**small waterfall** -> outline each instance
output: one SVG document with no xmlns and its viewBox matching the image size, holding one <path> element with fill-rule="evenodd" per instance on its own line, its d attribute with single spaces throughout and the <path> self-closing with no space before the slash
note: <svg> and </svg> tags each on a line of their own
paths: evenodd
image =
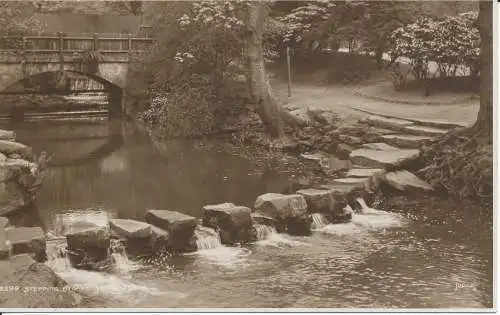
<svg viewBox="0 0 500 315">
<path fill-rule="evenodd" d="M 331 223 L 329 221 L 324 214 L 320 213 L 314 213 L 310 215 L 312 216 L 313 224 L 312 228 L 315 229 L 319 229 Z"/>
<path fill-rule="evenodd" d="M 272 235 L 277 233 L 276 229 L 272 226 L 261 224 L 255 224 L 254 227 L 257 233 L 257 240 L 260 241 L 267 239 Z"/>
<path fill-rule="evenodd" d="M 360 204 L 361 208 L 361 212 L 364 214 L 381 214 L 386 213 L 385 211 L 377 210 L 372 208 L 368 206 L 363 198 L 357 198 L 356 201 Z"/>
<path fill-rule="evenodd" d="M 200 226 L 199 225 L 195 231 L 196 245 L 198 250 L 203 250 L 216 248 L 222 246 L 220 237 L 218 232 L 213 229 L 207 227 Z"/>
</svg>

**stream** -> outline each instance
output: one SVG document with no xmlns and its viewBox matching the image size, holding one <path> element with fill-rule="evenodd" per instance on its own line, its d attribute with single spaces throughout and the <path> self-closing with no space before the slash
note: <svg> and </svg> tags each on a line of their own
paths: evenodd
<svg viewBox="0 0 500 315">
<path fill-rule="evenodd" d="M 319 216 L 314 217 L 314 233 L 307 237 L 292 237 L 264 227 L 258 227 L 259 242 L 241 247 L 222 246 L 219 239 L 208 231 L 206 238 L 199 242 L 197 252 L 178 256 L 159 255 L 150 259 L 134 260 L 123 253 L 114 253 L 117 263 L 115 270 L 108 272 L 96 272 L 73 269 L 66 260 L 55 254 L 61 245 L 59 241 L 48 241 L 49 265 L 71 285 L 79 289 L 85 297 L 83 307 L 284 308 L 475 308 L 492 307 L 493 266 L 492 261 L 493 231 L 478 212 L 463 211 L 443 201 L 443 209 L 424 207 L 418 213 L 407 213 L 403 207 L 397 212 L 355 214 L 351 223 L 329 224 Z M 230 202 L 251 207 L 259 193 L 287 191 L 296 175 L 292 167 L 274 168 L 260 170 L 258 163 L 229 150 L 222 139 L 165 141 L 154 145 L 147 134 L 129 124 L 120 122 L 113 125 L 106 120 L 94 120 L 6 123 L 2 127 L 14 130 L 19 141 L 33 147 L 36 154 L 44 150 L 54 157 L 36 201 L 36 221 L 51 235 L 60 236 L 72 221 L 84 220 L 105 226 L 110 218 L 126 218 L 143 220 L 147 209 L 171 209 L 201 218 L 202 205 Z M 433 213 L 449 210 L 457 214 L 456 219 L 443 221 L 427 220 Z"/>
</svg>

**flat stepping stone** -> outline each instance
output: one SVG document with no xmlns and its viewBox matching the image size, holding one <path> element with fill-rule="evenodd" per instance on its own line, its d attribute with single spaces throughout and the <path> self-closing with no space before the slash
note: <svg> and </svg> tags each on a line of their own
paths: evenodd
<svg viewBox="0 0 500 315">
<path fill-rule="evenodd" d="M 308 212 L 312 213 L 317 212 L 329 212 L 334 205 L 335 201 L 334 191 L 326 189 L 316 189 L 311 188 L 307 189 L 299 190 L 295 193 L 304 196 L 308 207 Z"/>
<path fill-rule="evenodd" d="M 380 168 L 353 168 L 348 171 L 345 175 L 348 177 L 354 177 L 359 178 L 357 177 L 365 178 L 370 177 L 376 174 L 384 172 L 384 170 Z"/>
<path fill-rule="evenodd" d="M 109 231 L 107 227 L 102 227 L 90 222 L 84 221 L 78 221 L 71 224 L 65 234 L 69 249 L 80 249 L 89 247 L 108 248 L 110 241 L 110 235 Z"/>
<path fill-rule="evenodd" d="M 402 134 L 399 134 L 395 135 L 386 135 L 382 136 L 383 140 L 393 145 L 405 148 L 420 148 L 420 146 L 424 143 L 430 142 L 430 141 L 434 140 L 434 137 L 429 136 L 407 135 Z"/>
<path fill-rule="evenodd" d="M 433 136 L 438 136 L 443 135 L 449 132 L 449 130 L 442 129 L 431 127 L 413 125 L 415 126 L 407 126 L 403 128 L 403 132 L 404 131 L 408 133 L 416 135 Z"/>
<path fill-rule="evenodd" d="M 382 151 L 386 151 L 399 150 L 399 148 L 392 146 L 386 143 L 381 142 L 379 143 L 367 143 L 362 145 L 361 147 L 366 149 Z"/>
<path fill-rule="evenodd" d="M 151 225 L 147 223 L 129 219 L 112 219 L 109 223 L 111 229 L 117 234 L 124 237 L 129 238 L 142 238 L 151 237 L 152 233 Z"/>
<path fill-rule="evenodd" d="M 428 192 L 434 190 L 432 186 L 428 183 L 422 180 L 412 173 L 406 170 L 399 170 L 401 171 L 389 172 L 383 177 L 382 181 L 397 189 L 401 191 L 407 191 Z"/>
<path fill-rule="evenodd" d="M 418 157 L 420 153 L 420 151 L 416 149 L 406 149 L 386 151 L 375 150 L 365 149 L 359 149 L 351 152 L 350 157 L 351 163 L 354 165 L 359 165 L 367 167 L 378 168 L 384 168 L 391 167 L 397 165 L 402 162 L 409 159 L 414 159 Z"/>
<path fill-rule="evenodd" d="M 12 255 L 21 254 L 35 254 L 38 260 L 44 260 L 46 251 L 46 242 L 45 235 L 43 231 L 40 227 L 21 227 L 17 228 L 12 228 L 6 229 L 7 240 L 9 241 L 12 247 Z"/>
<path fill-rule="evenodd" d="M 414 125 L 414 123 L 410 121 L 401 119 L 393 118 L 387 118 L 385 117 L 372 115 L 360 121 L 362 123 L 366 124 L 380 128 L 395 130 L 401 130 L 408 126 Z"/>
<path fill-rule="evenodd" d="M 339 178 L 332 180 L 336 183 L 347 184 L 356 184 L 362 186 L 364 186 L 364 183 L 369 179 L 366 177 L 349 177 L 347 178 Z"/>
<path fill-rule="evenodd" d="M 147 222 L 159 228 L 166 230 L 170 234 L 176 238 L 180 238 L 186 236 L 190 237 L 194 232 L 196 228 L 197 224 L 197 218 L 176 211 L 164 210 L 156 210 L 152 209 L 147 211 L 145 218 Z"/>
<path fill-rule="evenodd" d="M 307 210 L 307 204 L 305 198 L 301 195 L 297 194 L 287 195 L 276 193 L 266 193 L 257 197 L 254 207 L 257 212 L 263 215 L 271 217 L 277 220 L 283 220 L 300 217 L 306 214 Z"/>
</svg>

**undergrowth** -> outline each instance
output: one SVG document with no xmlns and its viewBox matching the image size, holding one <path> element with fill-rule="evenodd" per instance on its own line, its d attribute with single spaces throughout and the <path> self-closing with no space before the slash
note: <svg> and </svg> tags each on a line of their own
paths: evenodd
<svg viewBox="0 0 500 315">
<path fill-rule="evenodd" d="M 492 200 L 493 194 L 493 149 L 492 145 L 481 139 L 465 132 L 451 132 L 433 144 L 423 149 L 422 156 L 427 166 L 419 172 L 422 177 L 436 187 L 441 187 L 449 193 L 462 199 L 469 198 L 478 198 L 482 200 Z"/>
</svg>

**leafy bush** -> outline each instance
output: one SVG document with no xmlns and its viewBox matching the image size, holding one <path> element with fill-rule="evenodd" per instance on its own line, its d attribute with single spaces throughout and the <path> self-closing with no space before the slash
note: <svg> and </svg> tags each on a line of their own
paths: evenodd
<svg viewBox="0 0 500 315">
<path fill-rule="evenodd" d="M 418 80 L 426 80 L 435 75 L 429 72 L 429 62 L 433 61 L 438 64 L 438 73 L 440 77 L 455 76 L 459 67 L 465 66 L 472 75 L 477 75 L 479 58 L 479 32 L 475 22 L 477 18 L 477 13 L 473 12 L 469 12 L 456 16 L 448 16 L 440 20 L 428 17 L 420 18 L 415 22 L 399 28 L 391 33 L 390 38 L 393 44 L 390 49 L 390 53 L 393 60 L 399 57 L 406 57 L 410 59 L 414 77 Z"/>
</svg>

